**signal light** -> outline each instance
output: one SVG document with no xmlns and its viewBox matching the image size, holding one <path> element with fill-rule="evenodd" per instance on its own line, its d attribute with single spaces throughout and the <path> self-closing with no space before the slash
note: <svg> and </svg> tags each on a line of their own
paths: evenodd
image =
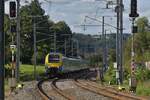
<svg viewBox="0 0 150 100">
<path fill-rule="evenodd" d="M 139 15 L 137 12 L 137 0 L 131 0 L 131 13 L 128 15 L 131 17 L 138 17 Z"/>
<path fill-rule="evenodd" d="M 14 1 L 10 1 L 9 4 L 9 17 L 12 19 L 16 18 L 16 2 Z"/>
<path fill-rule="evenodd" d="M 132 33 L 137 33 L 138 31 L 138 27 L 137 26 L 133 26 L 132 29 Z"/>
</svg>

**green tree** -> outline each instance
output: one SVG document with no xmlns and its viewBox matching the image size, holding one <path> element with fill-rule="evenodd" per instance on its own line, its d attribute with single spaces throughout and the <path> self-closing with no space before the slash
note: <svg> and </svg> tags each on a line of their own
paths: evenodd
<svg viewBox="0 0 150 100">
<path fill-rule="evenodd" d="M 149 75 L 145 75 L 147 76 L 145 77 L 144 78 L 145 74 L 142 73 L 146 73 L 148 74 L 150 73 L 145 70 L 144 62 L 148 61 L 150 60 L 150 56 L 148 55 L 150 55 L 149 50 L 150 52 L 150 38 L 149 34 L 150 34 L 148 27 L 149 29 L 149 24 L 148 24 L 149 22 L 147 18 L 146 17 L 142 17 L 138 19 L 137 19 L 136 23 L 138 27 L 138 33 L 135 33 L 134 38 L 134 43 L 135 59 L 138 69 L 137 67 L 137 74 L 136 74 L 138 79 L 141 80 L 149 79 L 147 77 Z M 125 45 L 124 55 L 125 59 L 125 66 L 129 73 L 130 70 L 131 62 L 131 44 L 132 40 L 131 42 L 132 35 L 128 40 Z"/>
<path fill-rule="evenodd" d="M 65 38 L 67 41 L 67 45 L 68 43 L 67 50 L 67 56 L 70 56 L 71 54 L 70 50 L 71 48 L 71 42 L 72 32 L 70 28 L 64 21 L 59 21 L 61 22 L 56 23 L 52 26 L 50 32 L 51 30 L 51 34 L 54 34 L 55 32 L 56 36 L 57 44 L 56 42 L 57 47 L 57 51 L 62 52 L 60 53 L 64 53 L 64 49 L 65 45 L 64 47 L 65 43 Z"/>
<path fill-rule="evenodd" d="M 35 0 L 31 2 L 31 4 L 23 6 L 20 10 L 21 20 L 21 58 L 23 63 L 31 63 L 31 60 L 33 56 L 33 25 L 34 23 L 38 23 L 40 24 L 36 24 L 36 34 L 37 40 L 44 39 L 42 38 L 48 37 L 44 35 L 40 35 L 40 33 L 50 34 L 49 31 L 49 27 L 52 26 L 53 22 L 49 21 L 49 17 L 47 15 L 43 15 L 45 14 L 45 11 L 42 9 L 40 4 L 38 0 Z M 48 41 L 45 42 L 47 43 L 39 43 L 38 45 L 42 47 L 43 44 L 48 44 Z M 34 16 L 38 16 L 39 17 L 34 17 Z M 42 29 L 43 27 L 45 29 Z M 42 28 L 40 28 L 41 26 Z"/>
<path fill-rule="evenodd" d="M 138 29 L 138 33 L 142 33 L 146 31 L 146 26 L 148 26 L 149 20 L 148 21 L 147 17 L 140 17 L 142 18 L 138 18 L 136 22 Z"/>
</svg>

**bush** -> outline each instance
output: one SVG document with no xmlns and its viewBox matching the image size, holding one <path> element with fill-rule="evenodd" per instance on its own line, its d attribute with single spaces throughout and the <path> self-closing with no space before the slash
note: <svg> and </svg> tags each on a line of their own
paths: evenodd
<svg viewBox="0 0 150 100">
<path fill-rule="evenodd" d="M 110 66 L 106 73 L 105 72 L 105 76 L 103 77 L 105 77 L 105 81 L 108 82 L 110 82 L 108 83 L 113 85 L 116 84 L 116 74 L 114 69 L 113 66 Z"/>
<path fill-rule="evenodd" d="M 136 76 L 137 80 L 142 81 L 144 81 L 150 79 L 150 70 L 145 69 L 141 68 L 138 68 L 136 71 Z"/>
<path fill-rule="evenodd" d="M 5 78 L 11 77 L 11 70 L 12 72 L 11 66 L 7 64 L 7 66 L 6 64 L 4 71 L 5 69 Z"/>
</svg>

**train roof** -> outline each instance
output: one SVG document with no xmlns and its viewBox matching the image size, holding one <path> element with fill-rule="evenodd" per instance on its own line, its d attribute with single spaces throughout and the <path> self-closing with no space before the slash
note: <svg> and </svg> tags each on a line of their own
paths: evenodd
<svg viewBox="0 0 150 100">
<path fill-rule="evenodd" d="M 57 53 L 53 52 L 48 53 L 50 54 L 54 54 L 61 55 L 59 54 L 63 55 L 61 53 L 55 52 Z"/>
</svg>

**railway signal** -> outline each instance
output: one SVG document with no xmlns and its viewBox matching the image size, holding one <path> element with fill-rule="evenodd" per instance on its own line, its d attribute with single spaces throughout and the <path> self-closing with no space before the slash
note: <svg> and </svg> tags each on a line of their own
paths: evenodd
<svg viewBox="0 0 150 100">
<path fill-rule="evenodd" d="M 138 17 L 139 15 L 137 12 L 137 0 L 131 0 L 131 13 L 128 15 L 131 17 Z"/>
<path fill-rule="evenodd" d="M 15 89 L 16 85 L 15 71 L 15 66 L 16 68 L 15 63 L 15 57 L 16 45 L 10 45 L 10 49 L 12 54 L 11 58 L 12 62 L 11 66 L 12 72 L 12 77 L 8 79 L 9 85 L 11 89 L 11 92 Z"/>
<path fill-rule="evenodd" d="M 134 33 L 138 33 L 137 32 L 138 27 L 134 25 L 136 17 L 140 16 L 139 15 L 137 12 L 137 0 L 131 0 L 131 14 L 130 12 L 129 17 L 133 18 L 132 19 L 132 38 L 131 53 L 131 76 L 129 84 L 130 82 L 129 86 L 130 84 L 130 91 L 136 92 L 137 82 L 136 78 L 135 77 L 135 71 L 136 69 L 134 57 L 135 55 L 135 54 L 134 50 L 135 52 L 134 47 Z"/>
<path fill-rule="evenodd" d="M 132 26 L 132 33 L 137 33 L 138 31 L 138 27 L 136 26 Z"/>
<path fill-rule="evenodd" d="M 10 1 L 9 4 L 9 15 L 10 19 L 15 19 L 16 17 L 16 13 L 17 15 L 16 10 L 16 2 L 14 1 Z"/>
<path fill-rule="evenodd" d="M 135 72 L 136 66 L 134 61 L 132 61 L 131 66 L 131 75 L 135 75 Z"/>
</svg>

